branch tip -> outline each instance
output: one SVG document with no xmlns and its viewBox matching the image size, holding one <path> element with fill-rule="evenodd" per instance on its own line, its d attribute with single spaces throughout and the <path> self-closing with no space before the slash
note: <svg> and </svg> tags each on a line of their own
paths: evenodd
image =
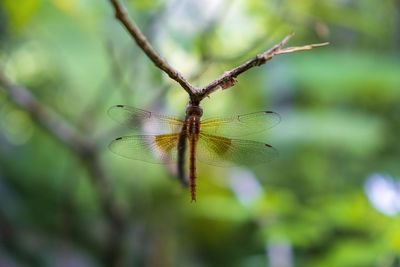
<svg viewBox="0 0 400 267">
<path fill-rule="evenodd" d="M 295 32 L 292 32 L 286 36 L 279 44 L 278 46 L 281 48 L 289 42 L 291 38 L 295 35 Z"/>
</svg>

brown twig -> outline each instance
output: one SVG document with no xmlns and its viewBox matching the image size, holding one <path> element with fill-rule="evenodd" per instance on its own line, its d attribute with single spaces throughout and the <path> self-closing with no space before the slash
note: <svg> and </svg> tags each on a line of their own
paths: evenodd
<svg viewBox="0 0 400 267">
<path fill-rule="evenodd" d="M 45 106 L 36 99 L 27 89 L 12 82 L 0 71 L 0 89 L 3 89 L 8 97 L 16 104 L 31 115 L 34 120 L 53 137 L 72 150 L 82 161 L 87 169 L 91 179 L 98 192 L 99 201 L 103 211 L 109 223 L 109 238 L 104 256 L 105 263 L 109 266 L 114 266 L 115 262 L 119 260 L 119 254 L 121 250 L 124 225 L 124 217 L 115 203 L 111 193 L 107 178 L 99 159 L 95 146 L 63 118 L 53 110 Z"/>
<path fill-rule="evenodd" d="M 156 66 L 162 70 L 172 79 L 178 82 L 191 98 L 195 95 L 196 88 L 187 81 L 180 72 L 175 69 L 164 59 L 160 56 L 150 44 L 140 30 L 136 25 L 129 17 L 128 13 L 122 6 L 118 0 L 109 0 L 114 8 L 116 18 L 121 21 L 132 37 L 133 37 L 137 44 L 143 51 L 153 62 Z"/>
<path fill-rule="evenodd" d="M 309 50 L 315 48 L 324 46 L 329 44 L 327 43 L 315 44 L 298 47 L 283 48 L 294 34 L 293 32 L 285 37 L 282 41 L 274 46 L 270 49 L 258 55 L 252 59 L 237 67 L 231 70 L 227 71 L 222 75 L 218 78 L 210 83 L 208 85 L 201 89 L 197 96 L 200 101 L 213 92 L 220 88 L 225 89 L 229 88 L 236 84 L 236 77 L 246 71 L 253 67 L 262 65 L 273 58 L 276 55 L 301 51 Z"/>
<path fill-rule="evenodd" d="M 296 47 L 283 48 L 294 34 L 292 33 L 287 36 L 279 43 L 274 46 L 270 49 L 258 55 L 252 59 L 237 67 L 231 70 L 227 71 L 222 75 L 201 89 L 199 89 L 192 85 L 183 77 L 181 73 L 176 70 L 170 65 L 156 52 L 136 25 L 129 17 L 126 10 L 122 6 L 119 0 L 109 0 L 114 8 L 116 18 L 123 24 L 132 37 L 133 37 L 137 44 L 154 63 L 158 67 L 166 73 L 174 80 L 178 82 L 188 94 L 191 102 L 198 103 L 215 91 L 220 88 L 227 89 L 235 85 L 237 76 L 254 67 L 262 65 L 273 58 L 276 55 L 285 54 L 295 52 L 310 50 L 314 48 L 325 46 L 330 43 L 324 43 L 314 44 Z"/>
</svg>

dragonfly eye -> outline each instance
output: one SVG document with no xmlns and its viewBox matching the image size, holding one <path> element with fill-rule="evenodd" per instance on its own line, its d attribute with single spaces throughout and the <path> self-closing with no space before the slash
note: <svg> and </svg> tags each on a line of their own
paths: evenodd
<svg viewBox="0 0 400 267">
<path fill-rule="evenodd" d="M 187 108 L 186 113 L 188 116 L 195 115 L 200 116 L 200 118 L 203 114 L 203 111 L 201 107 L 197 106 L 190 106 L 188 107 Z"/>
</svg>

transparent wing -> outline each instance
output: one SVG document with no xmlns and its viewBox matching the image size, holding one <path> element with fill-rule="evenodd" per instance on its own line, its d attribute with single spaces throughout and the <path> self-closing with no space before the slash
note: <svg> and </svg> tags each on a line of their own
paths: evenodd
<svg viewBox="0 0 400 267">
<path fill-rule="evenodd" d="M 131 159 L 139 160 L 152 163 L 158 163 L 165 164 L 172 163 L 176 162 L 177 156 L 177 146 L 179 134 L 164 134 L 162 135 L 137 135 L 120 137 L 111 142 L 109 146 L 109 149 L 116 154 Z"/>
<path fill-rule="evenodd" d="M 214 135 L 218 135 L 230 137 L 239 137 L 262 132 L 267 129 L 271 128 L 280 122 L 280 117 L 277 113 L 270 111 L 262 111 L 246 114 L 233 116 L 228 118 L 214 118 L 206 119 L 201 122 L 201 131 L 207 134 Z"/>
<path fill-rule="evenodd" d="M 146 132 L 155 134 L 168 133 L 175 133 L 180 132 L 183 124 L 183 121 L 173 117 L 158 114 L 148 111 L 124 105 L 117 105 L 111 107 L 108 111 L 109 116 L 116 121 L 132 129 L 138 130 L 142 130 Z"/>
<path fill-rule="evenodd" d="M 197 158 L 204 163 L 217 166 L 231 166 L 236 164 L 243 165 L 255 165 L 265 163 L 278 156 L 278 151 L 269 145 L 264 143 L 248 140 L 234 139 L 201 133 L 197 146 Z"/>
</svg>

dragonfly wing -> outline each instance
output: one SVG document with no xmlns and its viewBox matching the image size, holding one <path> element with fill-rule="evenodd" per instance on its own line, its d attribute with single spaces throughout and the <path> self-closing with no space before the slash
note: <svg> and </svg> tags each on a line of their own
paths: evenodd
<svg viewBox="0 0 400 267">
<path fill-rule="evenodd" d="M 273 127 L 280 122 L 280 117 L 277 113 L 270 111 L 262 111 L 246 114 L 233 116 L 228 118 L 212 118 L 203 120 L 201 124 L 201 130 L 207 134 L 224 136 L 233 137 L 239 137 L 262 132 L 268 129 Z"/>
<path fill-rule="evenodd" d="M 201 133 L 198 141 L 197 154 L 198 159 L 203 162 L 211 165 L 220 166 L 231 166 L 236 164 L 243 165 L 253 165 L 265 163 L 275 158 L 278 154 L 277 150 L 267 144 L 255 141 L 248 140 L 234 139 Z"/>
<path fill-rule="evenodd" d="M 177 146 L 179 135 L 177 134 L 164 134 L 162 135 L 137 135 L 120 137 L 111 142 L 109 146 L 109 149 L 116 154 L 130 159 L 139 160 L 151 163 L 157 163 L 166 164 L 176 162 L 177 152 Z"/>
<path fill-rule="evenodd" d="M 180 132 L 183 124 L 183 121 L 173 117 L 158 114 L 148 111 L 124 105 L 117 105 L 111 107 L 108 111 L 109 116 L 116 121 L 132 129 L 139 130 L 143 130 L 149 133 L 159 134 L 164 133 L 175 133 Z"/>
</svg>

